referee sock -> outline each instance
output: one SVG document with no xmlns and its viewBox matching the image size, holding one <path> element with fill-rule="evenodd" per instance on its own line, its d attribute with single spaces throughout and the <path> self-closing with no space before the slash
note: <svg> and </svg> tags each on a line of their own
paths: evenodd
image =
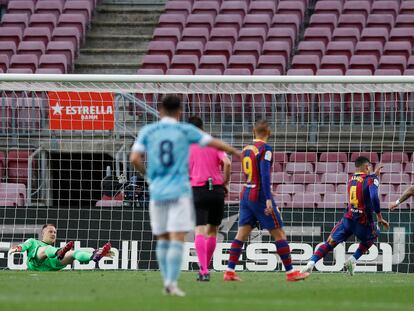
<svg viewBox="0 0 414 311">
<path fill-rule="evenodd" d="M 201 234 L 199 234 L 195 236 L 195 246 L 199 264 L 200 269 L 200 273 L 204 275 L 208 273 L 207 258 L 207 245 L 205 236 Z"/>
<path fill-rule="evenodd" d="M 183 257 L 183 253 L 184 243 L 181 241 L 174 240 L 170 241 L 166 258 L 166 279 L 165 277 L 166 286 L 172 285 L 177 283 L 178 278 L 181 271 L 181 266 Z"/>
<path fill-rule="evenodd" d="M 279 240 L 275 242 L 277 250 L 277 252 L 284 266 L 287 273 L 288 273 L 293 270 L 292 262 L 291 257 L 291 253 L 289 245 L 287 241 L 288 240 Z"/>
<path fill-rule="evenodd" d="M 156 256 L 161 274 L 164 282 L 165 283 L 167 272 L 167 254 L 170 242 L 167 240 L 158 240 L 156 246 Z"/>
<path fill-rule="evenodd" d="M 211 261 L 216 247 L 217 241 L 217 240 L 216 236 L 209 236 L 211 237 L 207 237 L 206 241 L 207 259 L 207 267 L 209 266 Z"/>
<path fill-rule="evenodd" d="M 326 242 L 320 246 L 315 252 L 311 258 L 310 261 L 312 261 L 315 263 L 326 256 L 329 252 L 333 250 L 333 246 L 332 246 L 328 243 Z"/>
<path fill-rule="evenodd" d="M 231 243 L 230 254 L 227 269 L 227 271 L 234 271 L 239 259 L 242 249 L 244 242 L 236 239 Z"/>
<path fill-rule="evenodd" d="M 365 253 L 367 252 L 369 248 L 373 245 L 373 242 L 367 242 L 365 243 L 360 243 L 357 250 L 356 250 L 352 256 L 357 260 Z"/>
</svg>

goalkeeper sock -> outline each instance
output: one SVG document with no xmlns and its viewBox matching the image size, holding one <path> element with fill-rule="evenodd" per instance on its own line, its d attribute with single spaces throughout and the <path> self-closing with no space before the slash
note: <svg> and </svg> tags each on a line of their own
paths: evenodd
<svg viewBox="0 0 414 311">
<path fill-rule="evenodd" d="M 92 253 L 90 252 L 79 250 L 75 250 L 72 256 L 73 256 L 73 258 L 77 260 L 81 263 L 87 263 L 91 260 L 92 256 Z"/>
<path fill-rule="evenodd" d="M 160 271 L 163 279 L 165 284 L 165 282 L 167 275 L 167 254 L 169 247 L 170 242 L 167 240 L 159 240 L 157 241 L 156 250 L 156 255 Z"/>
<path fill-rule="evenodd" d="M 333 250 L 333 246 L 332 246 L 328 243 L 326 242 L 320 246 L 315 252 L 311 258 L 310 261 L 312 261 L 315 263 L 318 261 L 322 258 L 326 256 L 329 252 Z"/>
<path fill-rule="evenodd" d="M 174 240 L 170 241 L 168 250 L 166 258 L 166 267 L 167 265 L 166 274 L 166 286 L 172 285 L 176 285 L 179 276 L 181 271 L 181 266 L 183 258 L 183 253 L 184 243 L 181 241 Z"/>
<path fill-rule="evenodd" d="M 227 271 L 234 271 L 239 259 L 242 249 L 244 242 L 236 239 L 231 243 L 230 254 L 227 269 Z"/>
<path fill-rule="evenodd" d="M 47 246 L 45 250 L 45 253 L 48 258 L 52 258 L 56 257 L 57 254 L 56 254 L 59 249 L 60 248 L 58 248 L 51 246 Z"/>
<path fill-rule="evenodd" d="M 208 273 L 207 262 L 207 251 L 206 249 L 207 245 L 205 236 L 201 234 L 197 234 L 195 238 L 195 246 L 200 268 L 200 273 L 204 275 Z"/>
<path fill-rule="evenodd" d="M 287 241 L 285 240 L 279 240 L 275 242 L 277 250 L 277 252 L 280 257 L 287 273 L 293 270 L 291 257 L 291 253 L 289 245 Z"/>
<path fill-rule="evenodd" d="M 217 240 L 216 236 L 211 236 L 206 239 L 207 257 L 207 267 L 208 267 L 211 261 L 216 247 L 217 241 Z"/>
<path fill-rule="evenodd" d="M 369 248 L 373 245 L 373 242 L 366 242 L 364 243 L 360 243 L 357 250 L 354 252 L 353 257 L 357 260 L 365 253 L 366 253 Z"/>
</svg>

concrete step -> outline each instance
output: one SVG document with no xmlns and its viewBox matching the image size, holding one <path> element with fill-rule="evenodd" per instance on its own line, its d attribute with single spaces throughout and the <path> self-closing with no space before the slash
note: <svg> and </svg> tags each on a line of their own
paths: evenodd
<svg viewBox="0 0 414 311">
<path fill-rule="evenodd" d="M 145 6 L 131 5 L 101 5 L 97 8 L 94 20 L 104 20 L 114 22 L 126 22 L 149 21 L 158 21 L 159 15 L 161 15 L 164 10 L 164 5 Z"/>
<path fill-rule="evenodd" d="M 126 35 L 130 34 L 135 35 L 152 35 L 153 31 L 157 24 L 157 22 L 151 21 L 129 22 L 123 22 L 101 21 L 100 20 L 92 22 L 92 26 L 91 31 L 88 32 L 88 35 L 99 35 L 103 34 L 110 35 Z"/>
<path fill-rule="evenodd" d="M 110 68 L 102 67 L 86 67 L 78 66 L 80 67 L 76 67 L 76 73 L 79 74 L 126 74 L 130 75 L 138 73 L 137 72 L 137 68 L 124 68 L 114 67 Z"/>
<path fill-rule="evenodd" d="M 147 49 L 148 43 L 152 38 L 152 35 L 109 35 L 104 34 L 100 35 L 87 35 L 85 48 L 105 48 L 134 49 Z"/>
<path fill-rule="evenodd" d="M 145 49 L 130 49 L 126 50 L 122 49 L 82 49 L 80 55 L 77 60 L 77 63 L 113 63 L 114 61 L 118 63 L 135 63 L 141 60 L 146 51 Z"/>
</svg>

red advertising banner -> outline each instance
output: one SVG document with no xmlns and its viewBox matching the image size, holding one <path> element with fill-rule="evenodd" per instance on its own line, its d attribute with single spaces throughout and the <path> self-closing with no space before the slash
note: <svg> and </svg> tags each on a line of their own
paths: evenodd
<svg viewBox="0 0 414 311">
<path fill-rule="evenodd" d="M 114 97 L 112 93 L 82 92 L 48 92 L 49 102 L 49 128 L 52 130 L 110 130 L 114 129 Z"/>
</svg>

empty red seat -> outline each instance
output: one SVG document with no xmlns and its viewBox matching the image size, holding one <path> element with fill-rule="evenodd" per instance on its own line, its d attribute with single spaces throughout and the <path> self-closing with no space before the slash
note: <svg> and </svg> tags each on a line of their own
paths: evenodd
<svg viewBox="0 0 414 311">
<path fill-rule="evenodd" d="M 344 4 L 343 10 L 342 14 L 359 14 L 364 15 L 365 18 L 367 18 L 371 10 L 371 3 L 368 1 L 346 1 Z"/>
<path fill-rule="evenodd" d="M 209 14 L 190 14 L 187 18 L 186 27 L 187 27 L 208 28 L 206 29 L 210 30 L 213 28 L 214 22 L 214 18 Z"/>
<path fill-rule="evenodd" d="M 389 32 L 394 26 L 394 16 L 393 16 L 389 14 L 371 14 L 368 16 L 367 23 L 367 27 L 379 27 L 386 28 Z"/>
<path fill-rule="evenodd" d="M 215 20 L 214 27 L 219 28 L 234 28 L 237 32 L 241 28 L 243 20 L 242 16 L 238 14 L 220 14 L 218 15 L 217 15 Z"/>
<path fill-rule="evenodd" d="M 45 27 L 27 27 L 24 31 L 23 36 L 23 40 L 28 41 L 38 41 L 43 42 L 44 45 L 47 45 L 51 38 L 51 33 L 49 28 Z"/>
<path fill-rule="evenodd" d="M 37 74 L 62 74 L 61 71 L 57 68 L 37 68 L 35 72 Z M 159 74 L 163 74 L 161 73 L 156 73 Z"/>
<path fill-rule="evenodd" d="M 216 1 L 195 1 L 193 5 L 192 10 L 192 14 L 209 14 L 213 17 L 214 17 L 218 14 L 219 10 L 219 3 Z"/>
<path fill-rule="evenodd" d="M 213 28 L 211 32 L 210 40 L 213 41 L 225 41 L 229 42 L 233 45 L 237 40 L 237 31 L 231 28 Z"/>
<path fill-rule="evenodd" d="M 357 43 L 360 37 L 359 29 L 355 28 L 336 28 L 333 33 L 332 36 L 332 40 L 335 41 L 349 41 L 353 42 L 353 45 Z"/>
<path fill-rule="evenodd" d="M 194 75 L 195 70 L 194 72 L 192 69 L 188 68 L 171 68 L 167 70 L 166 75 Z"/>
<path fill-rule="evenodd" d="M 288 42 L 291 49 L 292 49 L 296 40 L 296 33 L 290 28 L 277 27 L 275 28 L 270 28 L 267 35 L 267 41 L 283 41 Z"/>
<path fill-rule="evenodd" d="M 47 46 L 46 50 L 46 54 L 63 55 L 66 57 L 68 71 L 73 71 L 74 67 L 75 50 L 73 44 L 70 42 L 59 41 L 57 42 L 51 41 Z"/>
<path fill-rule="evenodd" d="M 23 32 L 21 28 L 17 27 L 0 27 L 0 41 L 11 41 L 15 43 L 16 45 L 17 46 L 22 39 L 23 35 Z"/>
<path fill-rule="evenodd" d="M 314 172 L 312 163 L 306 162 L 289 162 L 291 163 L 287 163 L 286 166 L 285 170 L 286 172 L 291 174 L 302 173 L 312 173 Z"/>
<path fill-rule="evenodd" d="M 9 58 L 14 54 L 15 54 L 17 49 L 16 47 L 16 43 L 13 41 L 0 41 L 0 56 L 1 54 L 5 55 Z"/>
<path fill-rule="evenodd" d="M 280 184 L 283 183 L 289 183 L 292 181 L 292 177 L 291 175 L 284 172 L 273 172 L 271 176 L 272 183 Z"/>
<path fill-rule="evenodd" d="M 414 162 L 409 162 L 408 164 L 407 162 L 404 168 L 404 173 L 414 174 Z"/>
<path fill-rule="evenodd" d="M 342 14 L 339 18 L 338 23 L 338 27 L 345 28 L 356 28 L 361 32 L 364 27 L 365 27 L 366 23 L 366 18 L 364 15 L 358 14 Z"/>
<path fill-rule="evenodd" d="M 53 14 L 47 14 L 37 13 L 30 16 L 29 25 L 31 27 L 47 27 L 51 31 L 55 28 L 57 23 L 57 19 L 55 15 Z"/>
<path fill-rule="evenodd" d="M 338 21 L 337 19 L 337 15 L 333 14 L 314 14 L 311 16 L 310 23 L 310 27 L 318 27 L 322 28 L 327 27 L 332 31 L 334 30 L 336 26 Z"/>
<path fill-rule="evenodd" d="M 354 54 L 357 55 L 363 55 L 374 56 L 379 60 L 383 52 L 383 44 L 380 42 L 374 42 L 368 41 L 366 42 L 358 42 L 355 48 L 355 50 Z"/>
<path fill-rule="evenodd" d="M 170 69 L 190 69 L 193 74 L 198 67 L 198 62 L 199 60 L 197 55 L 174 55 L 171 62 L 170 67 Z"/>
<path fill-rule="evenodd" d="M 315 172 L 318 173 L 342 173 L 343 171 L 343 166 L 341 163 L 335 162 L 317 162 L 315 168 Z"/>
<path fill-rule="evenodd" d="M 403 75 L 402 74 L 406 68 L 407 60 L 404 56 L 392 55 L 385 55 L 381 56 L 380 61 L 378 67 L 380 69 L 392 69 L 400 71 L 399 75 Z"/>
<path fill-rule="evenodd" d="M 296 183 L 303 184 L 308 184 L 319 183 L 320 181 L 320 176 L 317 174 L 313 174 L 311 173 L 299 174 L 300 173 L 292 175 L 292 183 L 298 184 Z"/>
<path fill-rule="evenodd" d="M 404 28 L 393 28 L 391 31 L 389 38 L 390 41 L 405 41 L 410 42 L 413 47 L 414 45 L 414 33 L 412 29 L 413 28 L 402 27 Z"/>
<path fill-rule="evenodd" d="M 158 23 L 158 27 L 165 28 L 178 28 L 181 32 L 184 27 L 186 23 L 186 19 L 184 15 L 178 14 L 161 14 L 159 18 Z"/>
<path fill-rule="evenodd" d="M 80 35 L 81 35 L 75 27 L 57 27 L 53 30 L 52 35 L 52 40 L 55 41 L 67 41 L 72 42 L 76 52 L 80 47 Z"/>
<path fill-rule="evenodd" d="M 219 13 L 224 14 L 238 14 L 242 16 L 243 17 L 246 15 L 248 7 L 247 6 L 247 2 L 245 1 L 223 1 L 221 5 Z"/>
<path fill-rule="evenodd" d="M 412 56 L 410 56 L 407 63 L 407 68 L 410 69 L 414 69 L 414 55 Z"/>
<path fill-rule="evenodd" d="M 24 0 L 22 1 L 9 1 L 8 4 L 7 9 L 7 13 L 24 13 L 28 15 L 28 16 L 34 13 L 35 9 L 35 5 L 34 1 L 28 0 Z"/>
<path fill-rule="evenodd" d="M 39 68 L 56 68 L 60 70 L 62 74 L 63 74 L 67 73 L 68 69 L 66 56 L 65 55 L 51 54 L 45 54 L 40 57 L 39 64 Z"/>
<path fill-rule="evenodd" d="M 302 76 L 315 75 L 315 74 L 314 70 L 310 69 L 292 69 L 292 68 L 288 70 L 286 74 L 289 76 Z"/>
<path fill-rule="evenodd" d="M 396 19 L 395 26 L 395 27 L 399 28 L 403 27 L 412 28 L 414 27 L 414 14 L 411 14 L 407 15 L 398 15 Z"/>
<path fill-rule="evenodd" d="M 34 73 L 38 65 L 38 58 L 36 55 L 32 54 L 27 54 L 20 55 L 16 54 L 11 57 L 10 62 L 10 68 L 30 68 Z"/>
<path fill-rule="evenodd" d="M 248 55 L 232 55 L 229 60 L 228 67 L 229 68 L 242 68 L 250 70 L 250 74 L 252 74 L 254 69 L 256 68 L 256 59 L 254 56 Z"/>
<path fill-rule="evenodd" d="M 376 41 L 380 42 L 384 45 L 385 43 L 388 39 L 389 33 L 387 29 L 388 28 L 381 27 L 383 28 L 366 28 L 362 31 L 360 40 L 363 41 Z"/>
<path fill-rule="evenodd" d="M 300 55 L 316 55 L 320 58 L 324 55 L 325 51 L 325 44 L 321 41 L 300 41 L 297 50 L 297 54 Z"/>
<path fill-rule="evenodd" d="M 0 54 L 0 70 L 2 70 L 2 72 L 7 72 L 7 70 L 10 64 L 10 59 L 7 55 L 3 54 Z"/>
<path fill-rule="evenodd" d="M 324 195 L 330 193 L 334 193 L 335 191 L 335 186 L 332 184 L 308 184 L 306 187 L 306 192 L 311 193 L 322 194 Z"/>
<path fill-rule="evenodd" d="M 384 152 L 381 156 L 381 162 L 383 163 L 387 163 L 391 162 L 392 163 L 394 162 L 405 163 L 409 162 L 409 157 L 407 153 L 403 152 Z"/>
<path fill-rule="evenodd" d="M 266 14 L 247 14 L 244 19 L 243 22 L 243 27 L 254 28 L 262 28 L 267 33 L 268 30 L 271 23 L 271 18 Z"/>
<path fill-rule="evenodd" d="M 84 15 L 87 19 L 87 20 L 91 20 L 92 18 L 93 7 L 92 7 L 90 2 L 86 1 L 76 0 L 72 0 L 70 1 L 66 1 L 64 5 L 63 12 L 63 13 L 70 14 L 80 14 Z"/>
<path fill-rule="evenodd" d="M 255 1 L 251 1 L 248 9 L 248 13 L 251 14 L 266 14 L 271 17 L 275 14 L 277 1 L 268 1 L 259 0 Z"/>
<path fill-rule="evenodd" d="M 381 177 L 381 183 L 388 184 L 410 184 L 410 176 L 406 173 L 397 174 L 395 173 L 383 173 Z"/>
<path fill-rule="evenodd" d="M 199 68 L 202 69 L 217 69 L 221 71 L 223 73 L 227 66 L 227 58 L 223 55 L 203 55 L 200 60 Z"/>
<path fill-rule="evenodd" d="M 12 150 L 8 152 L 7 159 L 7 164 L 8 182 L 13 183 L 19 183 L 27 185 L 28 171 L 28 162 L 29 158 L 32 153 L 30 151 Z M 37 167 L 34 162 L 32 168 Z"/>
<path fill-rule="evenodd" d="M 153 40 L 160 41 L 169 41 L 174 42 L 175 46 L 179 40 L 180 41 L 181 37 L 181 33 L 179 29 L 169 28 L 155 28 L 153 36 Z M 206 38 L 207 36 L 208 38 L 208 31 L 207 29 L 203 29 L 199 31 L 203 31 L 207 32 Z M 192 29 L 184 29 L 183 34 L 187 31 L 192 31 Z"/>
<path fill-rule="evenodd" d="M 276 188 L 276 192 L 278 193 L 287 194 L 285 193 L 291 194 L 300 193 L 304 193 L 305 191 L 305 187 L 304 185 L 296 184 L 278 184 Z"/>
<path fill-rule="evenodd" d="M 281 55 L 263 55 L 261 56 L 260 56 L 257 64 L 257 68 L 262 69 L 276 69 L 282 74 L 284 74 L 287 66 L 285 57 Z"/>
<path fill-rule="evenodd" d="M 298 18 L 302 21 L 304 17 L 305 10 L 305 6 L 303 2 L 299 1 L 293 1 L 295 0 L 291 1 L 280 1 L 276 10 L 277 15 L 278 14 L 294 14 L 298 16 Z"/>
<path fill-rule="evenodd" d="M 374 75 L 385 76 L 397 76 L 402 74 L 403 73 L 399 70 L 397 69 L 393 69 L 387 68 L 389 69 L 376 69 L 374 73 Z"/>
<path fill-rule="evenodd" d="M 152 41 L 149 43 L 148 50 L 148 54 L 152 55 L 159 54 L 164 54 L 168 56 L 171 59 L 174 53 L 175 53 L 175 49 L 176 47 L 174 42 L 170 41 Z"/>
<path fill-rule="evenodd" d="M 318 69 L 316 73 L 316 75 L 334 76 L 340 76 L 344 75 L 344 72 L 340 69 L 336 69 L 330 68 L 332 69 Z"/>
<path fill-rule="evenodd" d="M 2 16 L 1 21 L 1 26 L 4 27 L 18 27 L 24 30 L 24 28 L 28 26 L 28 18 L 27 14 L 23 13 L 7 13 Z"/>
<path fill-rule="evenodd" d="M 316 152 L 294 152 L 290 154 L 289 159 L 290 162 L 316 162 L 317 160 L 317 156 Z"/>
<path fill-rule="evenodd" d="M 339 184 L 344 183 L 345 185 L 348 181 L 349 180 L 348 175 L 347 173 L 343 173 L 340 172 L 336 173 L 326 173 L 322 174 L 321 179 L 321 183 L 334 184 Z"/>
<path fill-rule="evenodd" d="M 344 75 L 348 67 L 348 57 L 345 55 L 326 55 L 322 57 L 319 69 L 340 69 Z"/>
<path fill-rule="evenodd" d="M 1 183 L 0 186 L 0 206 L 12 206 L 14 207 L 25 206 L 26 202 L 26 187 L 24 184 L 20 183 L 14 183 L 9 182 L 5 183 Z"/>
<path fill-rule="evenodd" d="M 263 69 L 257 68 L 253 71 L 253 75 L 261 75 L 272 76 L 276 76 L 281 75 L 281 72 L 277 69 Z"/>
<path fill-rule="evenodd" d="M 47 0 L 37 1 L 35 8 L 35 12 L 38 13 L 49 13 L 54 14 L 57 18 L 63 11 L 63 4 L 61 1 Z M 69 1 L 67 2 L 71 2 L 73 1 Z"/>
<path fill-rule="evenodd" d="M 343 163 L 347 162 L 347 154 L 343 152 L 324 152 L 322 153 L 321 153 L 319 161 L 322 162 L 341 162 Z"/>
<path fill-rule="evenodd" d="M 198 58 L 200 58 L 203 53 L 204 49 L 204 44 L 203 46 L 202 42 L 196 41 L 182 41 L 177 44 L 177 45 L 175 53 L 177 55 L 194 55 Z"/>
<path fill-rule="evenodd" d="M 292 60 L 291 69 L 310 69 L 314 72 L 312 73 L 315 74 L 320 64 L 320 60 L 318 56 L 314 55 L 295 55 Z"/>
<path fill-rule="evenodd" d="M 383 163 L 384 167 L 382 168 L 381 173 L 402 173 L 403 171 L 403 167 L 402 163 Z"/>
<path fill-rule="evenodd" d="M 411 1 L 402 1 L 401 4 L 399 13 L 402 14 L 414 14 L 414 3 Z"/>
<path fill-rule="evenodd" d="M 342 11 L 342 2 L 340 1 L 325 0 L 321 0 L 321 1 L 316 2 L 315 9 L 315 14 L 334 14 L 338 18 Z"/>
<path fill-rule="evenodd" d="M 326 208 L 331 208 L 342 209 L 346 207 L 347 203 L 347 197 L 345 193 L 341 194 L 337 193 L 328 193 L 324 195 L 323 203 L 319 203 L 319 207 Z"/>
<path fill-rule="evenodd" d="M 405 69 L 404 74 L 405 75 L 414 75 L 414 69 Z"/>
<path fill-rule="evenodd" d="M 271 25 L 275 28 L 279 27 L 290 28 L 291 28 L 294 33 L 298 33 L 301 24 L 300 20 L 298 16 L 294 14 L 275 14 L 272 19 Z"/>
<path fill-rule="evenodd" d="M 226 75 L 252 75 L 252 72 L 247 68 L 226 68 L 223 74 Z"/>
<path fill-rule="evenodd" d="M 354 45 L 352 41 L 333 41 L 329 42 L 326 48 L 326 55 L 345 55 L 348 59 L 353 55 L 354 51 Z"/>
<path fill-rule="evenodd" d="M 317 27 L 313 27 L 311 28 L 307 28 L 304 34 L 304 40 L 307 41 L 321 41 L 326 45 L 331 39 L 332 34 L 330 29 L 329 28 Z"/>
<path fill-rule="evenodd" d="M 288 60 L 290 58 L 291 52 L 288 42 L 268 41 L 263 44 L 262 50 L 262 54 L 265 55 L 280 55 L 284 57 L 284 58 Z"/>
<path fill-rule="evenodd" d="M 186 1 L 167 1 L 165 5 L 165 13 L 168 13 L 181 14 L 186 16 L 187 15 L 191 12 L 192 6 L 192 2 Z"/>
<path fill-rule="evenodd" d="M 253 55 L 256 59 L 256 61 L 261 53 L 262 46 L 257 42 L 253 41 L 239 41 L 234 44 L 233 54 L 236 55 Z"/>
<path fill-rule="evenodd" d="M 399 5 L 398 1 L 391 1 L 382 0 L 378 1 L 374 1 L 372 5 L 371 12 L 371 16 L 372 14 L 379 15 L 390 15 L 394 18 L 398 15 L 399 9 Z"/>
<path fill-rule="evenodd" d="M 262 28 L 242 28 L 239 33 L 238 40 L 241 41 L 255 41 L 262 45 L 266 39 L 266 30 Z"/>
<path fill-rule="evenodd" d="M 351 58 L 349 65 L 349 69 L 366 69 L 370 70 L 372 74 L 373 74 L 378 65 L 378 61 L 376 57 L 373 55 L 353 55 Z"/>
<path fill-rule="evenodd" d="M 369 159 L 371 163 L 377 163 L 379 162 L 379 158 L 377 153 L 375 152 L 353 152 L 351 155 L 350 161 L 352 162 L 356 160 L 359 156 L 361 156 L 365 157 Z"/>
<path fill-rule="evenodd" d="M 42 104 L 43 99 L 39 98 L 18 98 L 16 104 L 16 111 L 17 127 L 21 129 L 40 129 L 42 120 L 42 111 L 43 102 Z"/>
<path fill-rule="evenodd" d="M 40 41 L 22 41 L 19 45 L 17 49 L 18 54 L 33 54 L 37 56 L 39 59 L 42 54 L 45 54 L 46 49 L 44 43 Z"/>
<path fill-rule="evenodd" d="M 204 55 L 223 55 L 228 59 L 232 53 L 232 47 L 233 47 L 231 43 L 226 41 L 208 41 L 205 46 Z"/>
<path fill-rule="evenodd" d="M 297 193 L 292 196 L 292 203 L 287 205 L 290 206 L 294 208 L 314 208 L 318 207 L 321 203 L 321 197 L 319 193 Z"/>
<path fill-rule="evenodd" d="M 145 55 L 142 62 L 142 69 L 160 69 L 165 73 L 170 65 L 170 61 L 167 55 Z"/>
</svg>

